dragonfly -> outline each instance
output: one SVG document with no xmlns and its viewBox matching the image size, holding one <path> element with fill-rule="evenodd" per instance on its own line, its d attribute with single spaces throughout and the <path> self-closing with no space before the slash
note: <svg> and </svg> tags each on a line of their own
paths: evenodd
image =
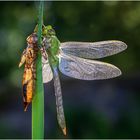
<svg viewBox="0 0 140 140">
<path fill-rule="evenodd" d="M 121 70 L 115 66 L 111 64 L 99 61 L 93 59 L 97 59 L 113 55 L 123 51 L 127 48 L 127 46 L 124 42 L 115 40 L 106 41 L 94 42 L 75 42 L 75 41 L 60 43 L 60 42 L 57 37 L 55 31 L 52 27 L 53 26 L 48 25 L 43 27 L 43 36 L 42 47 L 46 49 L 47 57 L 48 57 L 47 62 L 42 56 L 43 83 L 47 83 L 53 79 L 54 83 L 55 95 L 56 99 L 56 103 L 57 117 L 58 123 L 62 130 L 65 136 L 66 134 L 66 125 L 63 106 L 62 94 L 60 81 L 59 76 L 59 71 L 65 75 L 74 78 L 84 80 L 92 80 L 107 79 L 116 77 L 121 75 Z"/>
<path fill-rule="evenodd" d="M 23 97 L 24 107 L 24 111 L 26 111 L 29 104 L 32 100 L 35 88 L 36 71 L 36 65 L 35 61 L 37 57 L 38 49 L 37 42 L 37 38 L 36 34 L 33 34 L 29 36 L 26 40 L 27 40 L 27 44 L 28 44 L 26 49 L 24 50 L 22 54 L 20 64 L 19 62 L 19 67 L 21 67 L 25 62 L 25 65 L 23 77 L 22 83 L 23 87 L 23 92 L 22 90 Z"/>
<path fill-rule="evenodd" d="M 21 58 L 21 62 L 20 60 L 19 67 L 20 67 L 24 64 L 25 64 L 23 78 L 22 83 L 23 87 L 22 91 L 24 107 L 24 111 L 26 111 L 28 106 L 32 101 L 34 94 L 35 89 L 36 75 L 36 61 L 38 52 L 40 49 L 43 59 L 44 59 L 44 63 L 47 59 L 47 55 L 44 49 L 42 48 L 39 49 L 38 44 L 38 38 L 36 33 L 35 32 L 33 33 L 27 37 L 26 42 L 27 40 L 27 47 L 23 52 Z"/>
</svg>

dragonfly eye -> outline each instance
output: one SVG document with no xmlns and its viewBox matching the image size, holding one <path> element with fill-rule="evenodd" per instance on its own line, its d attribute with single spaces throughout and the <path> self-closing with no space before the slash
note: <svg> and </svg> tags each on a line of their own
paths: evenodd
<svg viewBox="0 0 140 140">
<path fill-rule="evenodd" d="M 52 27 L 52 26 L 49 25 L 45 27 L 45 29 L 47 36 L 50 36 L 55 35 L 55 31 Z"/>
<path fill-rule="evenodd" d="M 26 38 L 28 39 L 26 39 L 29 44 L 36 44 L 38 40 L 37 35 L 36 33 L 32 33 L 31 35 Z"/>
</svg>

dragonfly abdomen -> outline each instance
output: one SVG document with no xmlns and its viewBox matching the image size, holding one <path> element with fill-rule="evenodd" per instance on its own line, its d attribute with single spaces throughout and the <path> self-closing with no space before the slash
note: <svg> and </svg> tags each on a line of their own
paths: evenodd
<svg viewBox="0 0 140 140">
<path fill-rule="evenodd" d="M 53 67 L 54 81 L 55 93 L 56 101 L 57 115 L 58 122 L 63 131 L 64 135 L 66 135 L 66 126 L 64 113 L 63 106 L 63 102 L 61 88 L 60 81 L 58 73 L 58 70 L 56 66 L 54 69 Z"/>
<path fill-rule="evenodd" d="M 32 64 L 30 68 L 25 68 L 23 78 L 23 96 L 24 106 L 24 110 L 26 111 L 28 104 L 32 101 L 35 85 L 36 71 L 35 67 L 36 67 L 35 63 L 33 64 Z M 26 64 L 25 65 L 26 67 Z"/>
</svg>

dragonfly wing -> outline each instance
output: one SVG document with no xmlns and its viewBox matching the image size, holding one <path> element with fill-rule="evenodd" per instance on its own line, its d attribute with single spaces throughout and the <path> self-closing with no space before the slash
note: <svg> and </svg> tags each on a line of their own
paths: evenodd
<svg viewBox="0 0 140 140">
<path fill-rule="evenodd" d="M 106 79 L 116 77 L 122 74 L 121 73 L 121 72 L 116 66 L 106 63 L 93 60 L 91 60 L 80 58 L 74 56 L 66 55 L 62 53 L 61 54 L 59 68 L 59 69 L 62 73 L 66 75 L 77 79 L 88 80 L 102 79 Z"/>
<path fill-rule="evenodd" d="M 64 113 L 63 106 L 62 94 L 61 89 L 60 81 L 58 73 L 58 69 L 56 67 L 52 69 L 54 70 L 53 71 L 54 79 L 53 77 L 54 83 L 55 93 L 56 101 L 57 115 L 58 122 L 60 126 L 63 131 L 64 135 L 66 135 L 66 126 Z"/>
<path fill-rule="evenodd" d="M 84 58 L 91 59 L 102 58 L 108 56 L 113 55 L 122 51 L 126 49 L 127 47 L 127 46 L 124 42 L 120 41 L 102 41 L 98 42 L 93 42 L 95 43 L 87 42 L 69 42 L 61 43 L 61 46 L 60 46 L 62 50 L 65 54 L 68 54 Z"/>
<path fill-rule="evenodd" d="M 47 83 L 53 79 L 53 74 L 51 68 L 49 64 L 48 59 L 45 59 L 43 56 L 42 59 L 42 71 L 43 83 Z"/>
</svg>

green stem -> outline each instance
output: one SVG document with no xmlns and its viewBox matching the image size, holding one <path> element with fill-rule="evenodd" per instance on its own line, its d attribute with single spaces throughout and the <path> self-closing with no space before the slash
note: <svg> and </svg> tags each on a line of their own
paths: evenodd
<svg viewBox="0 0 140 140">
<path fill-rule="evenodd" d="M 44 91 L 42 79 L 42 68 L 41 55 L 40 51 L 39 51 L 36 62 L 36 79 L 35 92 L 34 97 L 32 103 L 32 139 L 43 139 L 44 137 Z M 42 28 L 43 22 L 43 1 L 40 1 L 39 11 L 38 28 L 38 33 L 37 31 L 38 39 L 38 44 L 40 47 L 41 43 Z"/>
</svg>

